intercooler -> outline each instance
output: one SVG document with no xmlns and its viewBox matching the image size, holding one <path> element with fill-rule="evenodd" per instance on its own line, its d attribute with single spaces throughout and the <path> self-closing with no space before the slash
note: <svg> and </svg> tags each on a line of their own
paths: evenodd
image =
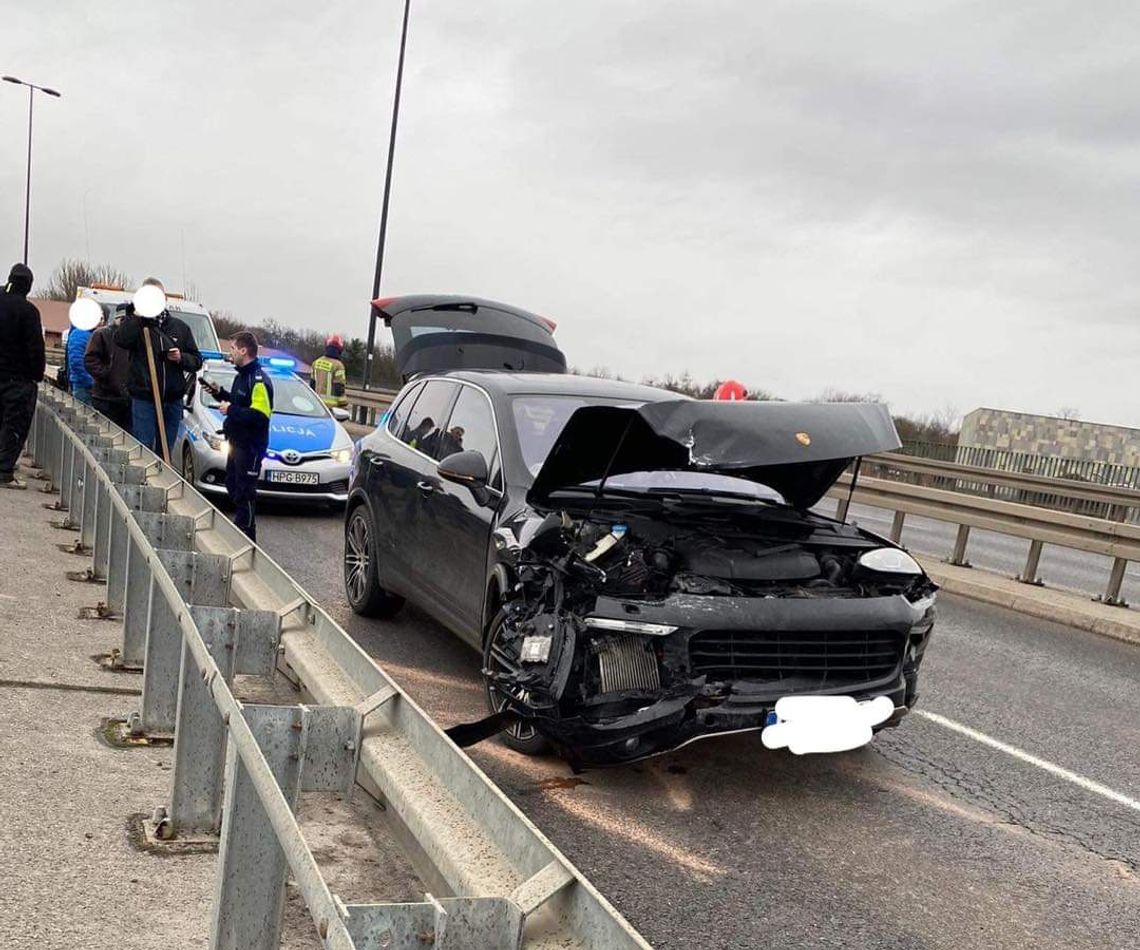
<svg viewBox="0 0 1140 950">
<path fill-rule="evenodd" d="M 597 654 L 600 693 L 604 694 L 635 690 L 654 691 L 660 689 L 660 675 L 657 660 L 650 643 L 646 638 L 637 636 L 606 637 L 603 641 L 595 641 Z"/>
</svg>

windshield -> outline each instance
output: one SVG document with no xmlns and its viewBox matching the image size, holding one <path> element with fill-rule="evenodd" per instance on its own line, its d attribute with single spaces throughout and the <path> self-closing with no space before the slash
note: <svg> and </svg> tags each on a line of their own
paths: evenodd
<svg viewBox="0 0 1140 950">
<path fill-rule="evenodd" d="M 524 462 L 532 477 L 537 475 L 556 440 L 572 414 L 579 408 L 589 405 L 604 405 L 623 406 L 634 405 L 627 400 L 608 399 L 590 399 L 574 395 L 543 395 L 518 395 L 512 399 L 513 415 Z"/>
<path fill-rule="evenodd" d="M 273 414 L 277 416 L 295 416 L 313 418 L 326 418 L 328 413 L 321 401 L 307 385 L 295 378 L 273 376 L 272 380 L 274 391 Z M 229 389 L 233 384 L 236 374 L 232 372 L 209 371 L 205 376 L 222 388 Z M 198 387 L 203 404 L 210 408 L 216 408 L 220 402 L 203 388 Z"/>
<path fill-rule="evenodd" d="M 208 315 L 175 310 L 169 310 L 171 316 L 176 317 L 184 322 L 190 329 L 196 345 L 200 351 L 220 352 L 219 342 L 211 321 Z"/>
</svg>

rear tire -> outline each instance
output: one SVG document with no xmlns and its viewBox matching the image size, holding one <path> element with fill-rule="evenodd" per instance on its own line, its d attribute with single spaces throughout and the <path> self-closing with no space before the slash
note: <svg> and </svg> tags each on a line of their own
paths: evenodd
<svg viewBox="0 0 1140 950">
<path fill-rule="evenodd" d="M 353 611 L 362 616 L 380 618 L 389 618 L 395 615 L 404 604 L 404 598 L 389 593 L 380 586 L 378 579 L 373 530 L 369 511 L 365 505 L 359 505 L 350 513 L 345 525 L 344 560 L 344 581 L 347 598 Z"/>
<path fill-rule="evenodd" d="M 517 722 L 500 733 L 499 738 L 504 745 L 516 751 L 529 756 L 536 756 L 550 752 L 552 748 L 551 743 L 537 731 L 533 725 Z M 494 655 L 498 645 L 498 638 L 506 616 L 505 610 L 500 610 L 492 621 L 485 640 L 483 663 L 483 669 L 504 669 L 504 664 Z M 499 712 L 512 703 L 512 697 L 491 685 L 491 680 L 484 675 L 484 690 L 488 708 L 491 713 Z"/>
</svg>

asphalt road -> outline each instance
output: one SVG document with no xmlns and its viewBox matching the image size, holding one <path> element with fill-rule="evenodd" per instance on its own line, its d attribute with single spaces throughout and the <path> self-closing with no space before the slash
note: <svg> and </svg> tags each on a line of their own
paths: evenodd
<svg viewBox="0 0 1140 950">
<path fill-rule="evenodd" d="M 861 750 L 834 756 L 799 757 L 764 750 L 756 734 L 707 741 L 633 767 L 593 771 L 576 778 L 559 758 L 522 758 L 491 740 L 469 750 L 476 761 L 656 947 L 1079 948 L 1140 947 L 1140 649 L 944 595 L 936 634 L 927 655 L 919 710 L 950 719 L 949 723 L 917 713 Z M 438 625 L 410 607 L 391 623 L 359 619 L 348 610 L 340 583 L 341 519 L 338 513 L 283 514 L 259 513 L 260 543 L 444 726 L 483 715 L 477 655 Z M 905 540 L 918 550 L 941 542 L 920 530 Z M 981 537 L 970 555 L 981 566 L 991 550 Z M 955 724 L 984 735 L 964 735 Z"/>
</svg>

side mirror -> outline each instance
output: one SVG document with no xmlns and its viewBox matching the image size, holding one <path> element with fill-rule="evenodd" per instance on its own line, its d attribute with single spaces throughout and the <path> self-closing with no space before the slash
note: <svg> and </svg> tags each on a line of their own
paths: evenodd
<svg viewBox="0 0 1140 950">
<path fill-rule="evenodd" d="M 334 419 L 340 422 L 350 421 L 351 417 L 351 412 L 347 409 L 340 407 L 333 407 L 331 410 Z"/>
<path fill-rule="evenodd" d="M 439 462 L 437 469 L 439 476 L 448 481 L 468 487 L 478 504 L 486 505 L 491 498 L 487 487 L 489 475 L 486 459 L 480 452 L 473 450 L 466 450 L 451 454 Z"/>
</svg>

